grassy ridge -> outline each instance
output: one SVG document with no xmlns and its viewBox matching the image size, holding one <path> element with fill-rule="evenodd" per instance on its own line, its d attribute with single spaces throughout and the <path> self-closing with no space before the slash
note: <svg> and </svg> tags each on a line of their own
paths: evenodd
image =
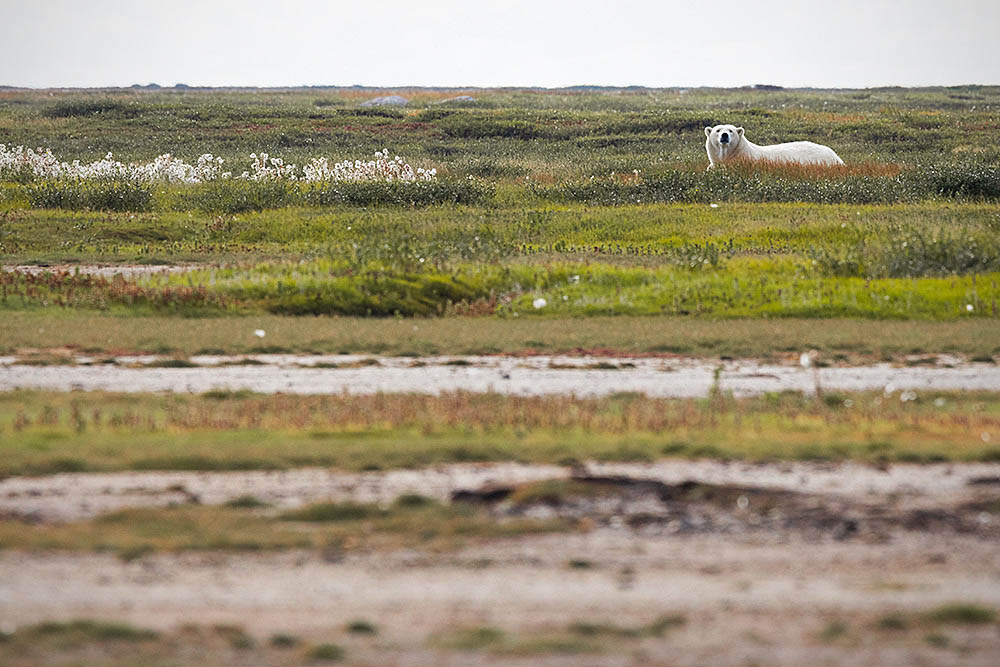
<svg viewBox="0 0 1000 667">
<path fill-rule="evenodd" d="M 3 275 L 0 308 L 12 310 L 54 307 L 185 314 L 240 312 L 363 315 L 519 314 L 548 315 L 690 315 L 724 317 L 854 317 L 944 319 L 997 316 L 997 278 L 1000 271 L 1000 245 L 995 208 L 988 205 L 910 205 L 894 207 L 817 206 L 800 204 L 697 206 L 639 205 L 619 208 L 546 205 L 437 208 L 420 211 L 337 209 L 209 218 L 178 214 L 135 216 L 13 211 L 5 217 L 3 243 L 15 256 L 58 257 L 86 260 L 130 256 L 145 262 L 218 258 L 259 262 L 126 280 L 59 274 L 49 276 Z M 272 254 L 280 261 L 263 264 L 258 260 Z M 541 297 L 545 308 L 532 306 Z"/>
<path fill-rule="evenodd" d="M 665 267 L 654 269 L 562 264 L 538 265 L 511 263 L 501 266 L 459 264 L 446 271 L 419 271 L 371 266 L 356 270 L 344 262 L 321 262 L 205 270 L 183 274 L 109 278 L 63 272 L 35 274 L 10 272 L 0 275 L 0 309 L 92 309 L 116 313 L 202 315 L 234 313 L 259 314 L 381 316 L 422 316 L 460 314 L 495 314 L 515 316 L 678 315 L 725 317 L 864 317 L 882 319 L 998 318 L 999 272 L 937 278 L 832 278 L 811 270 L 818 263 L 735 260 L 716 270 Z"/>
<path fill-rule="evenodd" d="M 492 207 L 453 206 L 411 210 L 340 207 L 317 209 L 294 208 L 268 212 L 218 216 L 172 212 L 138 214 L 118 213 L 86 213 L 13 209 L 0 214 L 0 260 L 44 260 L 172 262 L 187 260 L 243 260 L 257 258 L 295 258 L 334 255 L 358 261 L 376 260 L 416 266 L 421 256 L 435 266 L 463 260 L 491 261 L 519 255 L 548 258 L 666 263 L 693 256 L 711 244 L 722 259 L 730 255 L 807 255 L 812 248 L 869 245 L 899 249 L 899 233 L 928 238 L 944 237 L 967 243 L 986 237 L 995 239 L 1000 228 L 995 205 L 931 203 L 887 206 L 786 204 L 676 205 L 655 204 L 606 207 L 517 200 L 516 194 L 505 190 L 502 203 Z"/>
<path fill-rule="evenodd" d="M 216 391 L 206 395 L 132 395 L 14 391 L 0 395 L 0 474 L 35 474 L 68 471 L 140 469 L 266 469 L 316 465 L 358 470 L 419 466 L 450 462 L 513 460 L 552 463 L 586 459 L 646 461 L 668 456 L 713 457 L 755 460 L 772 459 L 929 461 L 940 460 L 997 460 L 1000 454 L 994 438 L 1000 436 L 1000 404 L 994 394 L 929 392 L 907 401 L 877 393 L 834 393 L 816 399 L 792 393 L 740 399 L 719 396 L 702 400 L 654 399 L 630 394 L 600 399 L 564 397 L 527 398 L 486 394 L 342 396 L 264 396 Z"/>
</svg>

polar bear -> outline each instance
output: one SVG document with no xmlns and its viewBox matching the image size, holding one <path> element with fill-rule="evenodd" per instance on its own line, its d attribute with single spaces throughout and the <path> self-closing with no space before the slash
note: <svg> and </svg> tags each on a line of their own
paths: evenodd
<svg viewBox="0 0 1000 667">
<path fill-rule="evenodd" d="M 744 137 L 744 128 L 731 125 L 719 125 L 705 128 L 706 140 L 706 149 L 710 163 L 707 169 L 712 169 L 718 164 L 737 160 L 764 161 L 813 165 L 844 165 L 843 161 L 830 147 L 807 141 L 800 141 L 764 146 L 757 145 Z"/>
</svg>

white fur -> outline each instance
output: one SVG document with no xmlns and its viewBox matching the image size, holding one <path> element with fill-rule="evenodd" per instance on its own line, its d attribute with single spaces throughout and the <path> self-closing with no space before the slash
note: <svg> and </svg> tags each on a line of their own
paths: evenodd
<svg viewBox="0 0 1000 667">
<path fill-rule="evenodd" d="M 756 145 L 744 136 L 744 128 L 731 125 L 718 125 L 705 128 L 706 140 L 706 149 L 710 163 L 707 169 L 713 169 L 716 165 L 736 160 L 762 160 L 787 163 L 827 165 L 844 165 L 843 161 L 830 147 L 806 141 L 801 141 L 763 146 Z M 724 136 L 729 139 L 728 143 L 722 141 Z"/>
</svg>

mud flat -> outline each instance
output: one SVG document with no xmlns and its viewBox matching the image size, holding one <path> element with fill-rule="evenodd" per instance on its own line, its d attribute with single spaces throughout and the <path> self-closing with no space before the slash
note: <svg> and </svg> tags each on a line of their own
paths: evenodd
<svg viewBox="0 0 1000 667">
<path fill-rule="evenodd" d="M 170 361 L 151 357 L 126 357 L 105 359 L 77 358 L 75 364 L 30 365 L 13 356 L 0 358 L 0 391 L 18 388 L 144 392 L 204 392 L 217 389 L 312 394 L 410 392 L 435 394 L 454 391 L 493 392 L 516 395 L 574 394 L 583 397 L 603 396 L 619 392 L 638 392 L 654 397 L 700 397 L 717 390 L 742 396 L 790 390 L 811 393 L 817 390 L 977 390 L 1000 391 L 1000 365 L 977 363 L 932 367 L 898 367 L 886 365 L 811 368 L 746 361 L 716 361 L 685 359 L 538 356 L 532 357 L 481 356 L 420 358 L 340 356 L 252 355 L 244 357 L 192 357 L 183 364 L 189 367 L 162 367 Z"/>
<path fill-rule="evenodd" d="M 241 471 L 217 472 L 153 471 L 102 473 L 65 473 L 39 477 L 11 477 L 0 481 L 0 511 L 42 521 L 73 521 L 128 507 L 156 507 L 180 503 L 221 504 L 248 495 L 281 508 L 293 508 L 319 501 L 389 504 L 401 495 L 415 492 L 444 502 L 462 490 L 507 487 L 546 479 L 567 479 L 580 474 L 680 484 L 691 481 L 711 485 L 749 487 L 863 501 L 893 498 L 894 504 L 907 499 L 954 506 L 983 489 L 1000 488 L 1000 463 L 898 464 L 880 467 L 856 463 L 815 463 L 811 462 L 745 463 L 678 459 L 647 463 L 587 463 L 583 469 L 551 465 L 508 463 L 452 464 L 420 469 L 352 473 L 320 468 L 307 468 L 279 471 Z"/>
<path fill-rule="evenodd" d="M 259 645 L 276 633 L 290 633 L 312 643 L 336 641 L 355 664 L 433 665 L 500 664 L 584 665 L 705 664 L 995 664 L 1000 638 L 993 613 L 1000 605 L 1000 526 L 995 509 L 1000 493 L 1000 466 L 989 464 L 873 467 L 806 463 L 752 465 L 664 460 L 650 465 L 607 464 L 571 469 L 513 464 L 444 466 L 436 469 L 349 474 L 311 469 L 276 473 L 199 473 L 85 474 L 3 480 L 0 495 L 23 510 L 35 498 L 36 522 L 81 518 L 101 509 L 97 496 L 120 496 L 124 507 L 169 499 L 174 503 L 220 502 L 249 490 L 286 506 L 323 498 L 382 501 L 415 490 L 449 501 L 476 503 L 501 521 L 514 516 L 563 517 L 578 520 L 578 529 L 558 534 L 475 540 L 450 551 L 412 549 L 298 550 L 259 553 L 209 552 L 149 553 L 130 560 L 92 552 L 0 551 L 0 628 L 11 634 L 43 620 L 104 619 L 168 632 L 163 649 L 192 641 L 193 628 L 237 628 Z M 562 495 L 517 500 L 517 491 L 541 480 L 569 481 Z M 374 638 L 353 636 L 344 628 L 361 618 L 378 627 Z M 267 663 L 252 653 L 243 653 L 238 664 Z"/>
</svg>

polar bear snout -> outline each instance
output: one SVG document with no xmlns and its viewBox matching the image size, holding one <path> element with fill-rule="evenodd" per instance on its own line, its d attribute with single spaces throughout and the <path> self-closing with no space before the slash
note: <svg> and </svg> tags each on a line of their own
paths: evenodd
<svg viewBox="0 0 1000 667">
<path fill-rule="evenodd" d="M 719 139 L 719 143 L 724 144 L 728 144 L 730 141 L 730 137 L 729 133 L 725 132 L 722 132 Z"/>
</svg>

